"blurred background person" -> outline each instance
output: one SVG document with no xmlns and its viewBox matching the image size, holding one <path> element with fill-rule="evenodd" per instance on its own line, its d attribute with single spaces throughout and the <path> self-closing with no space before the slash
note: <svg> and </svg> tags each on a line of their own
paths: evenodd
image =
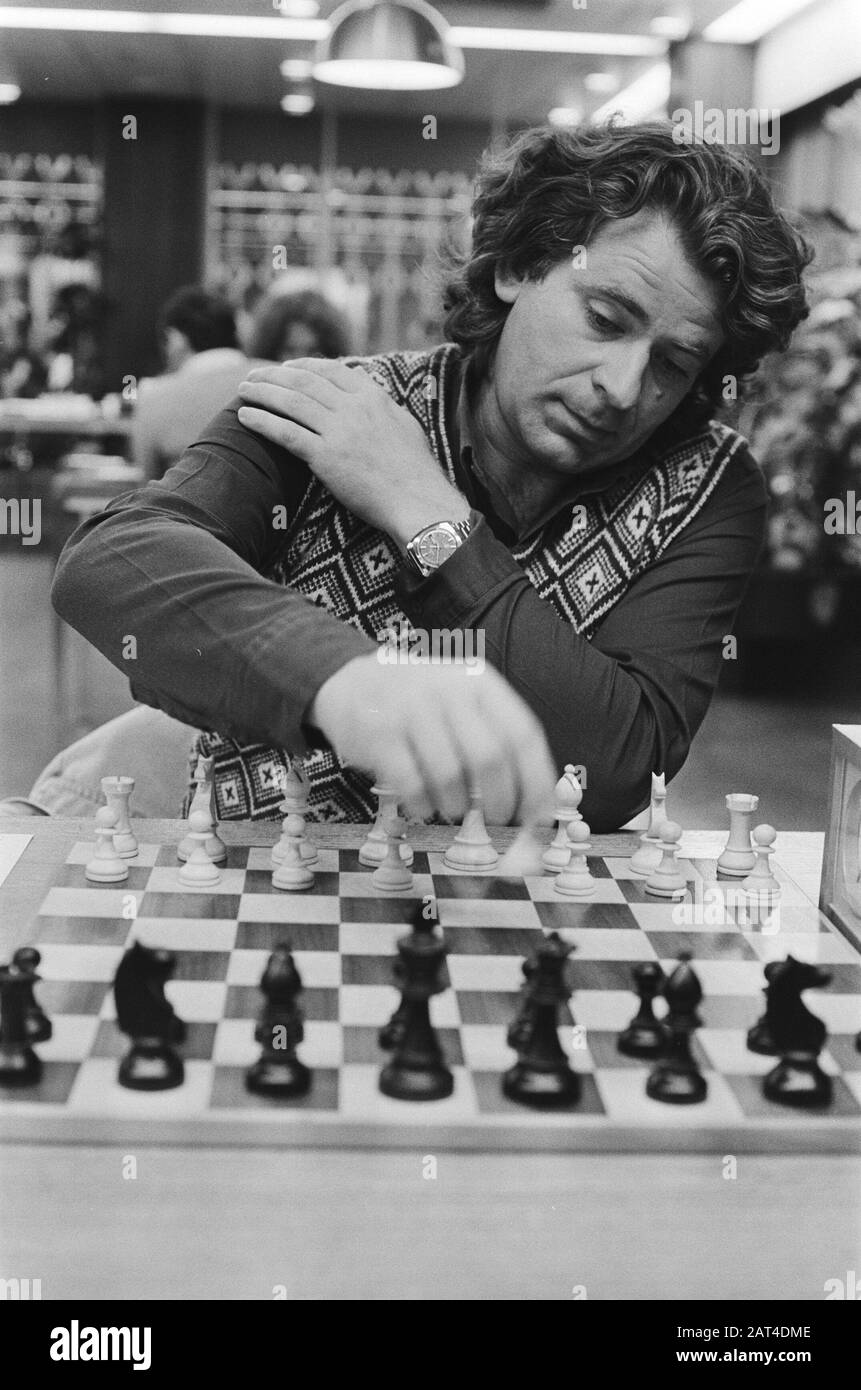
<svg viewBox="0 0 861 1390">
<path fill-rule="evenodd" d="M 332 358 L 347 356 L 351 350 L 349 325 L 344 315 L 316 290 L 306 290 L 298 293 L 276 294 L 261 300 L 256 311 L 247 344 L 249 356 L 272 361 L 280 361 L 300 357 L 319 357 Z"/>
</svg>

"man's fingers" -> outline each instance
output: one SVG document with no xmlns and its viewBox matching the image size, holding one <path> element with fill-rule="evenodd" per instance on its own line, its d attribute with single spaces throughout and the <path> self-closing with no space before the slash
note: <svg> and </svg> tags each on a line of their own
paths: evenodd
<svg viewBox="0 0 861 1390">
<path fill-rule="evenodd" d="M 239 393 L 245 405 L 266 410 L 282 418 L 294 421 L 315 433 L 320 434 L 326 422 L 332 420 L 332 412 L 315 399 L 305 393 L 285 386 L 259 381 L 247 381 L 240 384 Z"/>
<path fill-rule="evenodd" d="M 477 700 L 468 705 L 459 703 L 447 706 L 445 714 L 457 745 L 465 772 L 469 790 L 481 794 L 487 823 L 506 824 L 515 811 L 519 795 L 519 789 L 510 758 Z"/>
<path fill-rule="evenodd" d="M 446 723 L 436 708 L 429 708 L 425 716 L 410 729 L 410 748 L 424 780 L 427 796 L 437 811 L 447 820 L 461 820 L 468 806 L 469 785 L 461 752 Z"/>
<path fill-rule="evenodd" d="M 240 424 L 301 458 L 309 463 L 313 462 L 320 440 L 320 436 L 293 421 L 283 419 L 266 410 L 243 406 L 238 410 L 237 415 Z"/>
<path fill-rule="evenodd" d="M 353 394 L 359 390 L 368 375 L 360 368 L 350 368 L 337 359 L 313 358 L 297 358 L 291 360 L 289 365 L 325 379 L 343 391 Z"/>
<path fill-rule="evenodd" d="M 252 369 L 240 386 L 240 393 L 246 383 L 266 383 L 300 391 L 333 410 L 344 393 L 333 381 L 325 377 L 319 372 L 314 372 L 300 365 L 300 359 L 279 364 L 272 364 Z"/>
</svg>

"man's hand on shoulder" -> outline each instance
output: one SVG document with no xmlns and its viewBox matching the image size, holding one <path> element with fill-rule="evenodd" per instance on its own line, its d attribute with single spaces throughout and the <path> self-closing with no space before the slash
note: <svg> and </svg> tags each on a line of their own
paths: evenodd
<svg viewBox="0 0 861 1390">
<path fill-rule="evenodd" d="M 471 790 L 482 794 L 488 823 L 533 822 L 551 815 L 556 777 L 542 727 L 524 701 L 490 665 L 478 671 L 454 664 L 384 665 L 372 654 L 350 660 L 322 685 L 309 712 L 311 722 L 324 734 L 342 761 L 372 775 L 378 784 L 394 789 L 407 813 L 424 819 L 436 811 L 452 822 L 463 819 Z"/>
<path fill-rule="evenodd" d="M 350 512 L 392 537 L 401 547 L 422 528 L 439 520 L 463 520 L 469 513 L 469 504 L 443 475 L 419 423 L 362 369 L 326 359 L 298 359 L 283 364 L 254 369 L 238 389 L 244 403 L 237 413 L 241 424 L 303 459 L 315 475 Z"/>
</svg>

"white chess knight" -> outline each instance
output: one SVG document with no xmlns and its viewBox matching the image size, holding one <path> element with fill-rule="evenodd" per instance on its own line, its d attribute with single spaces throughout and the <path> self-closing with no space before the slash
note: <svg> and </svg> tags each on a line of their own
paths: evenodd
<svg viewBox="0 0 861 1390">
<path fill-rule="evenodd" d="M 211 820 L 207 811 L 199 810 L 190 812 L 188 823 L 190 828 L 188 838 L 191 843 L 190 851 L 186 860 L 180 864 L 179 878 L 182 883 L 190 886 L 211 887 L 220 881 L 221 875 L 208 851 L 208 841 L 211 834 Z"/>
<path fill-rule="evenodd" d="M 774 852 L 774 842 L 777 836 L 775 828 L 766 824 L 756 826 L 753 832 L 755 863 L 749 875 L 745 878 L 740 886 L 743 894 L 775 902 L 781 895 L 781 886 L 771 871 L 771 857 Z"/>
<path fill-rule="evenodd" d="M 497 864 L 499 857 L 488 834 L 484 819 L 482 796 L 478 793 L 471 793 L 469 806 L 461 826 L 445 853 L 443 861 L 447 868 L 471 872 L 492 870 Z"/>
<path fill-rule="evenodd" d="M 117 810 L 109 806 L 98 808 L 95 816 L 96 834 L 96 846 L 94 856 L 85 866 L 85 877 L 92 882 L 103 883 L 116 883 L 128 879 L 128 867 L 115 848 L 115 832 L 118 822 Z"/>
<path fill-rule="evenodd" d="M 575 772 L 574 764 L 567 764 L 555 788 L 556 803 L 555 814 L 557 829 L 554 839 L 542 855 L 542 866 L 549 872 L 557 873 L 568 865 L 571 857 L 571 845 L 567 833 L 569 823 L 581 821 L 582 817 L 578 809 L 583 797 L 583 791 Z"/>
<path fill-rule="evenodd" d="M 114 846 L 118 855 L 123 858 L 134 858 L 138 852 L 138 842 L 131 829 L 129 809 L 130 798 L 135 786 L 135 780 L 128 776 L 106 776 L 101 779 L 101 788 L 107 804 L 117 815 L 117 824 L 114 836 Z"/>
<path fill-rule="evenodd" d="M 375 785 L 371 789 L 372 794 L 377 797 L 378 807 L 374 824 L 358 852 L 359 862 L 367 867 L 377 867 L 386 858 L 388 839 L 386 827 L 389 819 L 398 813 L 396 793 L 390 789 Z M 409 866 L 413 863 L 413 850 L 406 841 L 402 841 L 399 852 L 404 863 Z"/>
<path fill-rule="evenodd" d="M 382 890 L 402 892 L 411 889 L 413 885 L 413 875 L 411 870 L 401 857 L 400 849 L 406 829 L 406 821 L 400 816 L 390 816 L 387 825 L 387 844 L 386 855 L 382 863 L 375 868 L 371 877 L 374 886 Z"/>
<path fill-rule="evenodd" d="M 204 815 L 208 823 L 208 833 L 205 843 L 206 852 L 213 863 L 224 863 L 227 858 L 227 849 L 217 832 L 216 808 L 213 775 L 214 757 L 199 757 L 195 772 L 196 785 L 189 811 L 188 822 L 190 827 L 192 814 Z M 195 843 L 191 833 L 187 833 L 177 847 L 177 856 L 182 862 L 189 858 Z"/>
</svg>

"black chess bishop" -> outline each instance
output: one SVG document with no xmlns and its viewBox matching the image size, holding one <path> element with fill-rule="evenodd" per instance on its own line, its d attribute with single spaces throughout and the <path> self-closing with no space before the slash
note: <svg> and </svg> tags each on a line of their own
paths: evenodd
<svg viewBox="0 0 861 1390">
<path fill-rule="evenodd" d="M 264 1002 L 255 1031 L 255 1039 L 263 1045 L 260 1057 L 246 1074 L 246 1089 L 256 1094 L 285 1099 L 303 1096 L 311 1089 L 312 1071 L 297 1057 L 297 1049 L 304 1037 L 304 1022 L 299 1000 L 303 986 L 289 943 L 280 943 L 269 957 L 260 985 Z"/>
</svg>

